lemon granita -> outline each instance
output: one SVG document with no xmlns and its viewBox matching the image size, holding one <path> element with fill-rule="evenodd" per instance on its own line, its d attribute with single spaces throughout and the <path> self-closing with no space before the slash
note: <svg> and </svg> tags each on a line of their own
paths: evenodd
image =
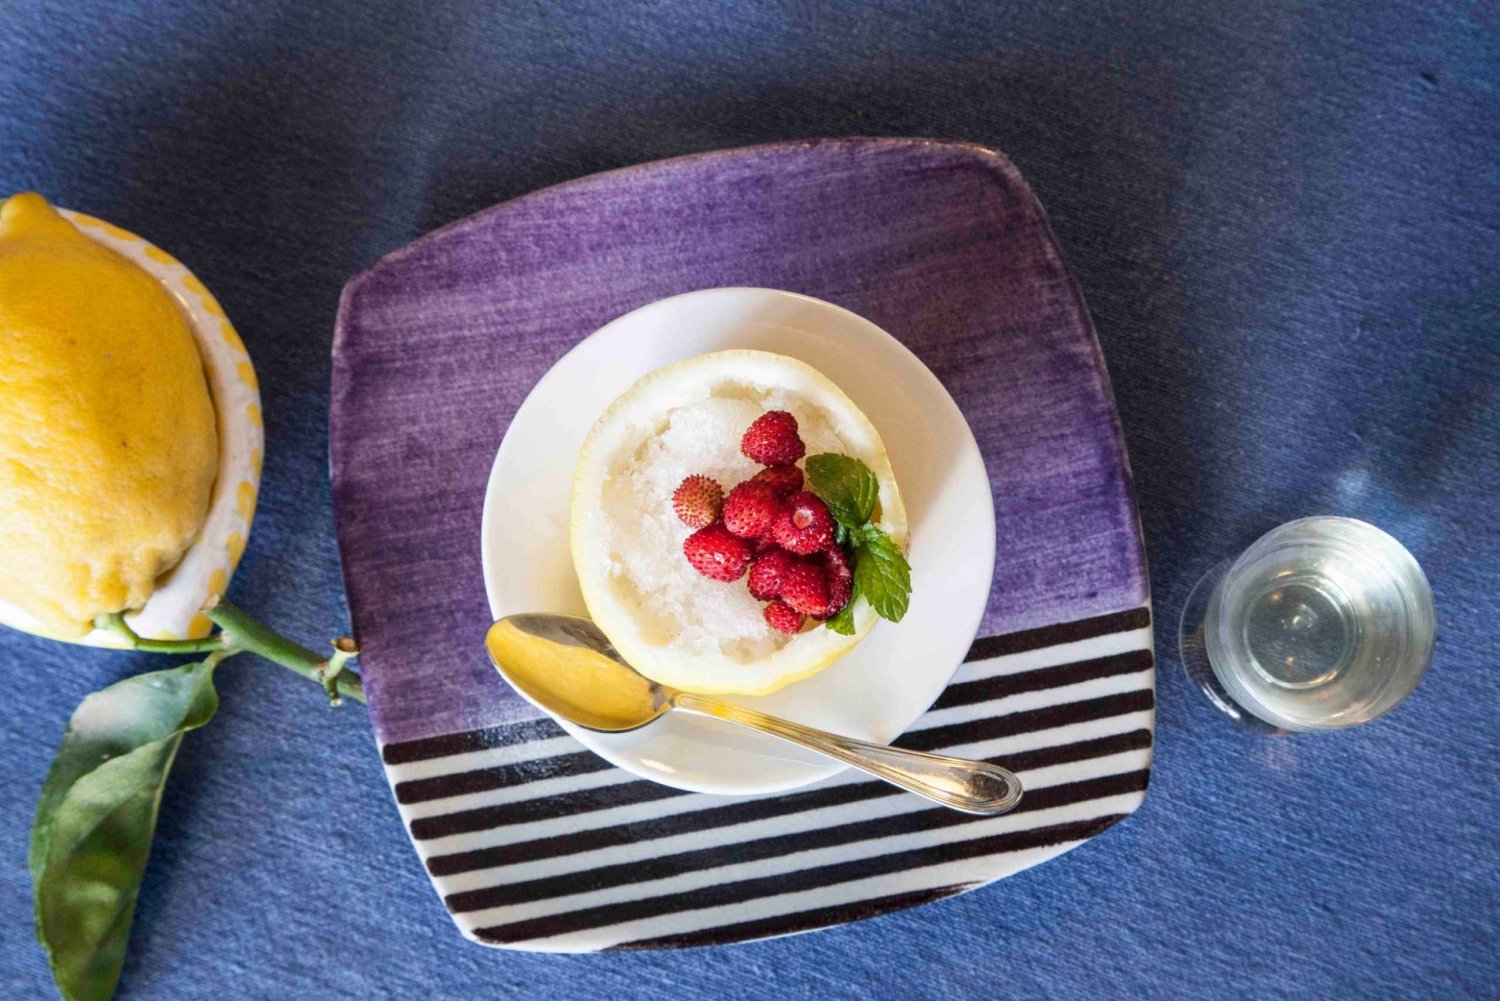
<svg viewBox="0 0 1500 1001">
<path fill-rule="evenodd" d="M 725 351 L 696 358 L 650 373 L 614 402 L 591 430 L 581 451 L 574 486 L 571 539 L 575 566 L 590 614 L 631 664 L 656 681 L 695 692 L 766 693 L 827 666 L 869 632 L 878 616 L 869 598 L 858 594 L 850 558 L 866 552 L 865 538 L 885 540 L 867 570 L 889 556 L 904 565 L 905 513 L 879 434 L 847 396 L 813 368 L 791 358 L 757 351 Z M 834 459 L 857 467 L 868 480 L 866 511 L 803 490 L 804 474 L 828 468 Z"/>
<path fill-rule="evenodd" d="M 37 194 L 21 194 L 0 206 L 0 457 L 0 598 L 19 606 L 55 636 L 78 637 L 87 632 L 95 615 L 142 607 L 159 576 L 174 566 L 193 542 L 203 524 L 218 466 L 217 422 L 201 359 L 184 311 L 164 287 L 134 263 L 83 235 Z"/>
</svg>

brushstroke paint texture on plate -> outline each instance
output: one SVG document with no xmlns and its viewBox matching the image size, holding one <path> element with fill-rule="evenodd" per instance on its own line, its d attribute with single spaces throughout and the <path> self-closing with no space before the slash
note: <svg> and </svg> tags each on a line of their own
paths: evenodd
<svg viewBox="0 0 1500 1001">
<path fill-rule="evenodd" d="M 334 348 L 331 453 L 339 543 L 375 730 L 403 819 L 438 892 L 466 936 L 506 947 L 572 951 L 709 944 L 810 930 L 940 898 L 1021 870 L 1078 845 L 1135 810 L 1143 798 L 1150 766 L 1154 695 L 1148 581 L 1126 457 L 1102 359 L 1085 307 L 1036 201 L 1014 167 L 996 152 L 969 144 L 923 140 L 855 139 L 791 143 L 704 154 L 580 179 L 506 203 L 440 230 L 385 258 L 345 287 Z M 891 332 L 928 365 L 958 402 L 981 447 L 995 497 L 996 571 L 978 639 L 953 683 L 899 744 L 995 759 L 1020 772 L 1029 792 L 1017 813 L 987 820 L 946 811 L 847 772 L 795 793 L 736 800 L 682 792 L 633 778 L 587 751 L 507 688 L 482 655 L 488 615 L 476 538 L 494 446 L 535 381 L 573 345 L 612 318 L 653 300 L 696 289 L 735 285 L 790 289 L 840 304 Z"/>
</svg>

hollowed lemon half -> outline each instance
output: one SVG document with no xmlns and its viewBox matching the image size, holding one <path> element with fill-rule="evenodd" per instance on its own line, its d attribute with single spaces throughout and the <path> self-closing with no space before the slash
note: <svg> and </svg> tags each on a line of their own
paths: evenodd
<svg viewBox="0 0 1500 1001">
<path fill-rule="evenodd" d="M 723 694 L 766 694 L 827 667 L 871 632 L 878 616 L 863 598 L 855 598 L 853 635 L 842 635 L 813 622 L 796 636 L 782 636 L 764 623 L 761 604 L 750 596 L 744 582 L 726 583 L 699 576 L 682 556 L 682 543 L 691 532 L 672 512 L 671 493 L 685 474 L 698 473 L 715 477 L 726 490 L 761 468 L 739 452 L 740 437 L 753 419 L 768 410 L 788 410 L 796 417 L 809 454 L 836 452 L 858 458 L 874 472 L 880 485 L 875 521 L 904 547 L 907 530 L 906 515 L 886 451 L 875 427 L 842 390 L 809 365 L 789 357 L 761 351 L 729 350 L 698 356 L 646 374 L 607 408 L 584 440 L 577 463 L 571 505 L 570 540 L 574 565 L 589 614 L 631 664 L 652 679 L 684 690 Z"/>
</svg>

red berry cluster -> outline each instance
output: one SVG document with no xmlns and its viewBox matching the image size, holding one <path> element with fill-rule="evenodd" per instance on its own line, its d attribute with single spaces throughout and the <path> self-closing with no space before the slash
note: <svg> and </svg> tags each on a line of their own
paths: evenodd
<svg viewBox="0 0 1500 1001">
<path fill-rule="evenodd" d="M 764 615 L 769 626 L 788 635 L 801 631 L 807 618 L 826 619 L 840 612 L 850 601 L 852 575 L 846 554 L 834 541 L 834 521 L 825 503 L 813 493 L 803 491 L 803 472 L 794 464 L 806 454 L 795 417 L 786 411 L 769 411 L 754 421 L 741 440 L 741 452 L 766 467 L 725 494 L 720 485 L 707 476 L 689 475 L 673 494 L 673 509 L 684 524 L 697 530 L 684 542 L 684 554 L 695 570 L 716 581 L 733 582 L 748 574 L 749 593 L 766 604 Z"/>
</svg>

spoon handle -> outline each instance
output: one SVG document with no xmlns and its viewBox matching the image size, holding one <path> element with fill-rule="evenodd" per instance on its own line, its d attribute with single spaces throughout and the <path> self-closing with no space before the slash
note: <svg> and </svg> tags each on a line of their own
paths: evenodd
<svg viewBox="0 0 1500 1001">
<path fill-rule="evenodd" d="M 1009 770 L 987 762 L 913 751 L 842 736 L 693 693 L 675 692 L 672 697 L 673 707 L 687 712 L 720 719 L 782 738 L 836 759 L 897 786 L 951 808 L 970 813 L 996 815 L 1009 811 L 1020 801 L 1023 790 L 1019 779 Z"/>
</svg>

